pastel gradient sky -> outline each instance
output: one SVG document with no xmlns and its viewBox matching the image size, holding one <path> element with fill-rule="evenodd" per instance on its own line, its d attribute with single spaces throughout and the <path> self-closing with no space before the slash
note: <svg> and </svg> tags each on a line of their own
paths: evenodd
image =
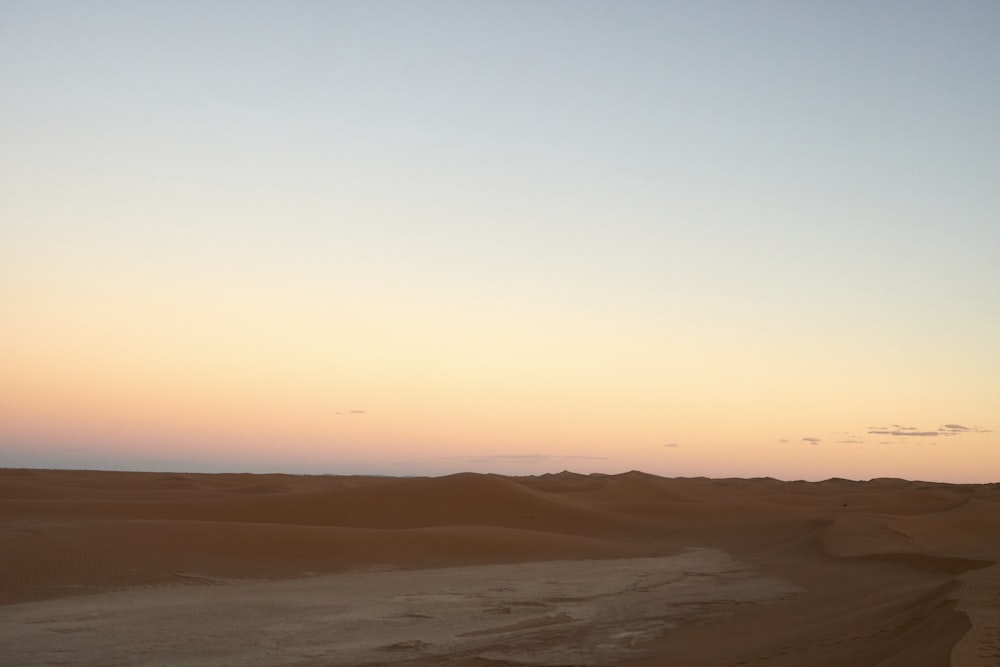
<svg viewBox="0 0 1000 667">
<path fill-rule="evenodd" d="M 1000 478 L 1000 2 L 774 2 L 379 2 L 23 2 L 0 1 L 0 466 L 419 475 L 469 470 L 515 474 L 641 470 L 666 476 L 901 477 L 966 482 Z"/>
</svg>

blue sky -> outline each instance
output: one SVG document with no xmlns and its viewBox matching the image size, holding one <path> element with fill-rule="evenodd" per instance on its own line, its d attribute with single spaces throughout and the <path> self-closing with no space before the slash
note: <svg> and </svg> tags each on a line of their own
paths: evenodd
<svg viewBox="0 0 1000 667">
<path fill-rule="evenodd" d="M 925 431 L 952 422 L 979 429 L 948 440 L 955 479 L 975 476 L 994 451 L 1000 370 L 1000 157 L 995 109 L 1000 108 L 1000 6 L 991 2 L 614 2 L 197 2 L 3 2 L 0 6 L 0 301 L 11 318 L 0 360 L 0 397 L 10 406 L 0 431 L 13 463 L 74 458 L 187 460 L 191 466 L 247 465 L 233 445 L 190 445 L 250 438 L 233 414 L 258 414 L 254 465 L 314 470 L 354 466 L 444 472 L 458 456 L 474 462 L 572 456 L 658 472 L 754 474 L 796 442 L 797 452 L 776 476 L 935 475 L 941 454 L 914 454 L 915 448 L 861 452 L 801 443 L 803 438 L 905 421 Z M 365 403 L 365 425 L 347 428 L 329 415 Z M 287 442 L 301 443 L 290 464 Z"/>
</svg>

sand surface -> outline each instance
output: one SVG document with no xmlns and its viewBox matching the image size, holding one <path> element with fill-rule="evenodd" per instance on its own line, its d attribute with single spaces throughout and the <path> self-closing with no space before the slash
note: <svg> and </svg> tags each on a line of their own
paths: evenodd
<svg viewBox="0 0 1000 667">
<path fill-rule="evenodd" d="M 774 602 L 797 592 L 798 588 L 743 565 L 717 550 L 693 550 L 684 554 L 654 558 L 542 562 L 404 571 L 355 572 L 278 582 L 233 583 L 225 586 L 169 586 L 155 591 L 135 590 L 8 606 L 0 609 L 0 640 L 12 665 L 162 665 L 183 656 L 183 664 L 210 667 L 226 665 L 350 665 L 390 663 L 440 664 L 471 656 L 523 665 L 603 665 L 652 653 L 641 646 L 679 624 L 718 619 L 735 605 Z"/>
<path fill-rule="evenodd" d="M 129 473 L 0 469 L 0 657 L 16 665 L 529 665 L 705 665 L 835 666 L 1000 665 L 1000 485 L 939 484 L 901 480 L 785 482 L 769 479 L 670 479 L 634 472 L 617 475 L 558 474 L 529 477 L 466 474 L 429 478 Z"/>
</svg>

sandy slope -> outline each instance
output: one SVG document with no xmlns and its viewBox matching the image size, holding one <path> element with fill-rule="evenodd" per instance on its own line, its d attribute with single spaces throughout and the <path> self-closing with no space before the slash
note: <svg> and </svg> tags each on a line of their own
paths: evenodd
<svg viewBox="0 0 1000 667">
<path fill-rule="evenodd" d="M 117 631 L 149 648 L 157 637 L 185 637 L 183 627 L 152 619 L 157 609 L 206 604 L 207 590 L 216 610 L 204 618 L 190 612 L 170 617 L 216 637 L 216 665 L 247 649 L 222 650 L 233 637 L 248 637 L 259 649 L 265 628 L 281 624 L 239 599 L 241 594 L 307 609 L 287 615 L 297 638 L 273 645 L 259 664 L 610 664 L 626 659 L 634 665 L 900 665 L 1000 665 L 1000 485 L 946 485 L 901 480 L 785 482 L 768 479 L 667 479 L 636 472 L 613 476 L 564 474 L 520 478 L 472 474 L 413 479 L 272 475 L 223 475 L 0 470 L 0 654 L 19 655 L 19 664 L 56 664 L 76 650 L 75 664 L 145 664 L 136 651 L 113 655 Z M 784 593 L 747 597 L 685 560 L 690 553 L 716 554 Z M 444 619 L 441 635 L 376 621 L 393 614 L 389 600 L 411 595 L 410 613 Z M 652 586 L 637 603 L 633 593 L 660 570 L 677 572 L 702 603 L 681 600 L 675 588 Z M 434 598 L 447 568 L 481 566 L 469 579 L 484 582 L 447 598 Z M 369 623 L 339 625 L 314 607 L 354 595 L 350 608 Z M 325 618 L 323 654 L 299 651 L 315 618 Z M 573 560 L 556 571 L 500 570 L 487 566 Z M 545 586 L 578 588 L 577 606 L 557 599 Z M 191 662 L 212 641 L 171 643 L 173 655 L 189 646 Z M 474 611 L 506 606 L 517 611 L 508 623 Z M 140 612 L 119 615 L 121 595 Z M 600 637 L 629 638 L 627 650 L 611 640 L 595 642 Z M 505 595 L 542 606 L 510 606 Z M 363 594 L 389 586 L 383 598 Z M 376 633 L 366 650 L 365 632 Z M 220 630 L 238 623 L 238 633 Z M 474 609 L 455 602 L 475 600 Z M 433 613 L 412 612 L 414 604 Z"/>
</svg>

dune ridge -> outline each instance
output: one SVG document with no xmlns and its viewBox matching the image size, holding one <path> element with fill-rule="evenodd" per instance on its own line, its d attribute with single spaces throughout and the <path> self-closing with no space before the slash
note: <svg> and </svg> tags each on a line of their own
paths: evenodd
<svg viewBox="0 0 1000 667">
<path fill-rule="evenodd" d="M 630 656 L 630 664 L 821 666 L 866 665 L 1000 665 L 1000 484 L 962 485 L 889 479 L 786 482 L 770 479 L 665 478 L 635 471 L 617 475 L 562 473 L 525 477 L 467 473 L 434 478 L 413 478 L 30 470 L 0 469 L 0 613 L 31 603 L 140 587 L 200 586 L 385 570 L 398 571 L 556 561 L 661 558 L 684 553 L 690 547 L 717 549 L 803 592 L 772 604 L 730 604 L 711 620 L 676 624 L 666 633 L 645 638 L 647 654 Z M 405 652 L 385 663 L 424 664 Z M 483 657 L 467 656 L 453 664 L 488 664 Z"/>
</svg>

